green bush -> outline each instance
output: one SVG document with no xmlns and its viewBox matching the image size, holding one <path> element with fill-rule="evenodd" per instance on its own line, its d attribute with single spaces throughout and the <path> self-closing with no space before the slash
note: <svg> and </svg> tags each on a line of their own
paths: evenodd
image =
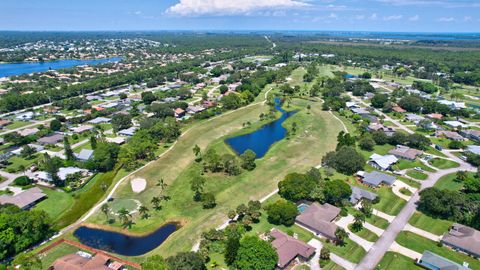
<svg viewBox="0 0 480 270">
<path fill-rule="evenodd" d="M 19 176 L 21 177 L 17 177 L 14 181 L 14 185 L 21 186 L 26 186 L 32 184 L 33 180 L 26 176 Z"/>
</svg>

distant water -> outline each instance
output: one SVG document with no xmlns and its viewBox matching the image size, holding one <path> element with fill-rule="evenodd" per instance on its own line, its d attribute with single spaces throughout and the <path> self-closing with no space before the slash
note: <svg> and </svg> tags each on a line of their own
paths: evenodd
<svg viewBox="0 0 480 270">
<path fill-rule="evenodd" d="M 80 60 L 72 60 L 74 59 L 52 61 L 46 62 L 30 62 L 8 63 L 4 63 L 0 64 L 0 78 L 3 77 L 16 76 L 20 75 L 33 73 L 38 72 L 44 72 L 50 70 L 55 70 L 69 68 L 82 65 L 95 65 L 112 62 L 117 62 L 121 60 L 121 57 L 115 57 L 113 58 L 100 59 Z"/>
<path fill-rule="evenodd" d="M 287 131 L 282 125 L 284 121 L 292 115 L 296 113 L 296 111 L 288 112 L 284 111 L 281 107 L 277 98 L 276 102 L 277 104 L 275 108 L 281 112 L 282 112 L 282 116 L 278 119 L 272 122 L 267 124 L 256 130 L 251 133 L 238 136 L 232 138 L 226 139 L 226 143 L 238 154 L 243 154 L 247 150 L 251 150 L 255 153 L 257 158 L 262 158 L 268 151 L 271 146 L 276 142 L 281 140 L 285 138 Z"/>
<path fill-rule="evenodd" d="M 137 256 L 142 255 L 156 248 L 160 245 L 174 232 L 178 229 L 177 224 L 170 223 L 161 227 L 154 232 L 148 235 L 139 237 L 130 236 L 117 232 L 109 231 L 81 226 L 74 232 L 74 236 L 78 238 L 82 244 L 89 246 L 93 248 L 100 249 L 105 251 L 127 256 Z"/>
</svg>

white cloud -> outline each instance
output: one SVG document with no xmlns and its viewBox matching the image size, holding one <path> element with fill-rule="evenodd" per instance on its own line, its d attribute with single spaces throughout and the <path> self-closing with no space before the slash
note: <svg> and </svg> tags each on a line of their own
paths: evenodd
<svg viewBox="0 0 480 270">
<path fill-rule="evenodd" d="M 442 17 L 438 19 L 438 21 L 443 22 L 451 22 L 455 21 L 455 18 L 451 17 Z"/>
<path fill-rule="evenodd" d="M 378 16 L 376 15 L 378 14 L 375 13 L 371 14 L 371 16 L 369 16 L 369 19 L 372 20 L 376 20 Z"/>
<path fill-rule="evenodd" d="M 143 13 L 140 11 L 135 11 L 134 13 L 135 15 L 139 15 Z"/>
<path fill-rule="evenodd" d="M 420 17 L 418 14 L 416 15 L 415 15 L 411 17 L 408 18 L 408 20 L 413 22 L 414 21 L 418 21 Z"/>
<path fill-rule="evenodd" d="M 180 2 L 168 8 L 166 12 L 170 14 L 174 14 L 184 16 L 216 15 L 230 15 L 247 14 L 256 11 L 268 9 L 277 9 L 296 8 L 308 6 L 310 5 L 303 0 L 180 0 Z"/>
<path fill-rule="evenodd" d="M 383 18 L 385 21 L 398 20 L 402 18 L 404 16 L 400 15 L 390 15 L 392 16 L 387 16 Z"/>
</svg>

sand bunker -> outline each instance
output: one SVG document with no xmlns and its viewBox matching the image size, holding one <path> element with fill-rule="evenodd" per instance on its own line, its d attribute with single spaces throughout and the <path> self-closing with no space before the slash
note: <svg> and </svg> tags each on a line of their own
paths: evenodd
<svg viewBox="0 0 480 270">
<path fill-rule="evenodd" d="M 147 183 L 145 179 L 141 178 L 136 178 L 131 180 L 131 187 L 133 191 L 133 192 L 138 193 L 142 192 L 146 187 L 146 183 Z"/>
</svg>

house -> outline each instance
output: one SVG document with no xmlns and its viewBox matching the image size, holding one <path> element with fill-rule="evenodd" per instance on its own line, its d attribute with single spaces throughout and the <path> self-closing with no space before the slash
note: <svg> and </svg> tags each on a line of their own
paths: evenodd
<svg viewBox="0 0 480 270">
<path fill-rule="evenodd" d="M 114 143 L 120 145 L 124 143 L 125 143 L 125 139 L 121 137 L 109 138 L 108 136 L 106 139 L 107 142 Z"/>
<path fill-rule="evenodd" d="M 456 121 L 444 121 L 444 124 L 453 128 L 457 128 L 459 127 L 463 128 L 467 127 L 466 125 L 460 122 L 455 120 Z"/>
<path fill-rule="evenodd" d="M 72 131 L 77 134 L 81 134 L 92 130 L 95 128 L 91 125 L 79 125 L 81 126 L 71 128 Z"/>
<path fill-rule="evenodd" d="M 208 109 L 209 108 L 216 106 L 216 103 L 215 102 L 206 100 L 207 101 L 203 101 L 202 106 Z"/>
<path fill-rule="evenodd" d="M 350 102 L 346 102 L 346 107 L 350 109 L 353 108 L 361 108 L 354 102 L 348 101 Z"/>
<path fill-rule="evenodd" d="M 87 149 L 83 149 L 78 153 L 76 153 L 74 154 L 76 158 L 83 161 L 87 161 L 88 160 L 93 156 L 94 150 Z"/>
<path fill-rule="evenodd" d="M 17 195 L 0 195 L 0 204 L 12 204 L 17 206 L 20 208 L 25 210 L 30 208 L 40 201 L 44 199 L 46 196 L 41 189 L 37 187 L 33 187 L 33 188 L 28 189 L 16 194 Z"/>
<path fill-rule="evenodd" d="M 378 123 L 372 123 L 368 125 L 367 130 L 367 131 L 371 132 L 376 131 L 383 131 L 387 136 L 391 136 L 395 133 L 395 129 L 391 127 L 388 127 L 382 124 Z"/>
<path fill-rule="evenodd" d="M 473 154 L 480 155 L 480 146 L 474 145 L 469 145 L 468 144 L 467 149 L 466 151 L 471 153 Z"/>
<path fill-rule="evenodd" d="M 434 120 L 441 120 L 443 117 L 443 115 L 438 113 L 432 113 L 425 116 L 428 118 Z"/>
<path fill-rule="evenodd" d="M 419 115 L 413 114 L 407 114 L 405 118 L 406 120 L 416 123 L 420 122 L 420 121 L 425 119 L 424 117 Z"/>
<path fill-rule="evenodd" d="M 90 254 L 83 252 L 78 252 L 75 254 L 69 254 L 58 259 L 48 269 L 55 270 L 118 270 L 123 269 L 123 264 L 119 262 L 115 261 L 109 257 L 103 254 L 96 254 L 93 258 Z"/>
<path fill-rule="evenodd" d="M 352 189 L 352 193 L 349 200 L 353 205 L 355 205 L 360 201 L 364 199 L 367 200 L 372 201 L 376 199 L 377 197 L 377 195 L 376 194 L 366 190 L 358 187 L 352 186 L 351 189 Z"/>
<path fill-rule="evenodd" d="M 362 115 L 366 115 L 370 113 L 365 109 L 363 108 L 354 108 L 356 107 L 352 108 L 351 107 L 351 111 L 356 114 Z"/>
<path fill-rule="evenodd" d="M 398 159 L 393 155 L 385 155 L 383 156 L 375 153 L 370 156 L 368 163 L 367 161 L 367 163 L 376 168 L 382 170 L 389 170 L 391 166 L 397 162 L 398 162 Z"/>
<path fill-rule="evenodd" d="M 476 130 L 461 130 L 460 129 L 459 134 L 466 138 L 470 139 L 477 142 L 480 142 L 480 131 Z"/>
<path fill-rule="evenodd" d="M 461 109 L 465 109 L 467 108 L 464 102 L 458 102 L 446 100 L 439 100 L 438 103 L 449 106 L 452 109 L 457 110 Z"/>
<path fill-rule="evenodd" d="M 397 105 L 398 106 L 393 106 L 392 109 L 392 111 L 399 113 L 404 113 L 407 111 L 405 110 L 399 106 Z"/>
<path fill-rule="evenodd" d="M 205 108 L 201 106 L 190 106 L 187 108 L 187 112 L 190 114 L 196 114 L 201 112 L 205 110 Z"/>
<path fill-rule="evenodd" d="M 405 146 L 401 145 L 397 145 L 395 149 L 390 150 L 388 153 L 395 156 L 396 157 L 402 159 L 413 160 L 411 161 L 415 160 L 416 157 L 422 155 L 423 153 L 423 151 L 422 151 Z"/>
<path fill-rule="evenodd" d="M 24 121 L 32 120 L 35 116 L 35 113 L 33 112 L 26 112 L 24 113 L 18 114 L 16 117 L 17 120 Z"/>
<path fill-rule="evenodd" d="M 44 109 L 43 109 L 45 113 L 55 114 L 56 113 L 59 111 L 60 107 L 50 106 L 46 106 L 48 107 L 44 107 Z"/>
<path fill-rule="evenodd" d="M 11 124 L 12 122 L 12 121 L 4 119 L 1 119 L 0 122 L 0 127 L 2 127 L 2 128 Z"/>
<path fill-rule="evenodd" d="M 184 110 L 181 108 L 177 108 L 174 110 L 174 114 L 176 118 L 180 118 L 184 116 L 185 114 L 185 110 Z"/>
<path fill-rule="evenodd" d="M 132 126 L 133 127 L 131 127 L 127 129 L 120 130 L 118 133 L 119 135 L 126 136 L 130 137 L 133 136 L 137 128 Z"/>
<path fill-rule="evenodd" d="M 32 135 L 34 135 L 40 131 L 38 128 L 26 128 L 24 129 L 23 129 L 19 131 L 16 132 L 21 136 L 24 137 Z"/>
<path fill-rule="evenodd" d="M 321 235 L 328 238 L 332 240 L 336 239 L 335 233 L 338 227 L 332 221 L 340 214 L 340 209 L 334 206 L 327 203 L 322 205 L 315 202 L 306 208 L 301 214 L 296 217 L 296 223 L 312 231 L 318 235 Z"/>
<path fill-rule="evenodd" d="M 61 134 L 54 134 L 52 135 L 46 136 L 41 138 L 37 140 L 38 143 L 42 145 L 53 145 L 58 143 L 62 141 L 64 136 Z"/>
<path fill-rule="evenodd" d="M 111 120 L 108 118 L 102 117 L 98 117 L 89 121 L 87 122 L 91 124 L 96 124 L 109 123 Z"/>
<path fill-rule="evenodd" d="M 60 167 L 58 171 L 57 176 L 58 176 L 60 180 L 65 181 L 69 175 L 71 175 L 76 173 L 80 173 L 83 175 L 81 176 L 86 176 L 90 173 L 85 169 L 81 169 L 77 167 Z M 47 173 L 43 171 L 41 171 L 35 173 L 35 178 L 42 181 L 47 182 L 51 182 L 52 180 L 51 176 Z"/>
<path fill-rule="evenodd" d="M 479 231 L 467 226 L 455 223 L 450 229 L 450 230 L 443 235 L 441 242 L 446 245 L 451 247 L 456 250 L 466 253 L 477 258 L 480 258 L 480 233 Z"/>
<path fill-rule="evenodd" d="M 458 141 L 461 141 L 465 139 L 455 131 L 439 130 L 440 131 L 436 131 L 435 134 L 436 137 L 443 137 L 447 139 Z"/>
<path fill-rule="evenodd" d="M 464 265 L 461 265 L 454 262 L 441 256 L 427 250 L 426 250 L 418 261 L 417 264 L 421 266 L 426 269 L 433 270 L 468 270 L 471 268 L 468 268 L 468 264 L 464 263 Z"/>
<path fill-rule="evenodd" d="M 315 248 L 299 240 L 294 238 L 279 230 L 274 229 L 270 232 L 270 236 L 274 239 L 271 243 L 278 255 L 277 267 L 283 269 L 290 265 L 291 262 L 297 258 L 301 259 L 305 261 L 312 257 L 315 253 Z"/>
<path fill-rule="evenodd" d="M 365 172 L 361 171 L 356 174 L 361 177 L 361 179 L 362 183 L 372 187 L 377 187 L 383 184 L 391 186 L 396 180 L 397 179 L 393 176 L 379 172 L 375 171 L 371 172 Z"/>
</svg>

